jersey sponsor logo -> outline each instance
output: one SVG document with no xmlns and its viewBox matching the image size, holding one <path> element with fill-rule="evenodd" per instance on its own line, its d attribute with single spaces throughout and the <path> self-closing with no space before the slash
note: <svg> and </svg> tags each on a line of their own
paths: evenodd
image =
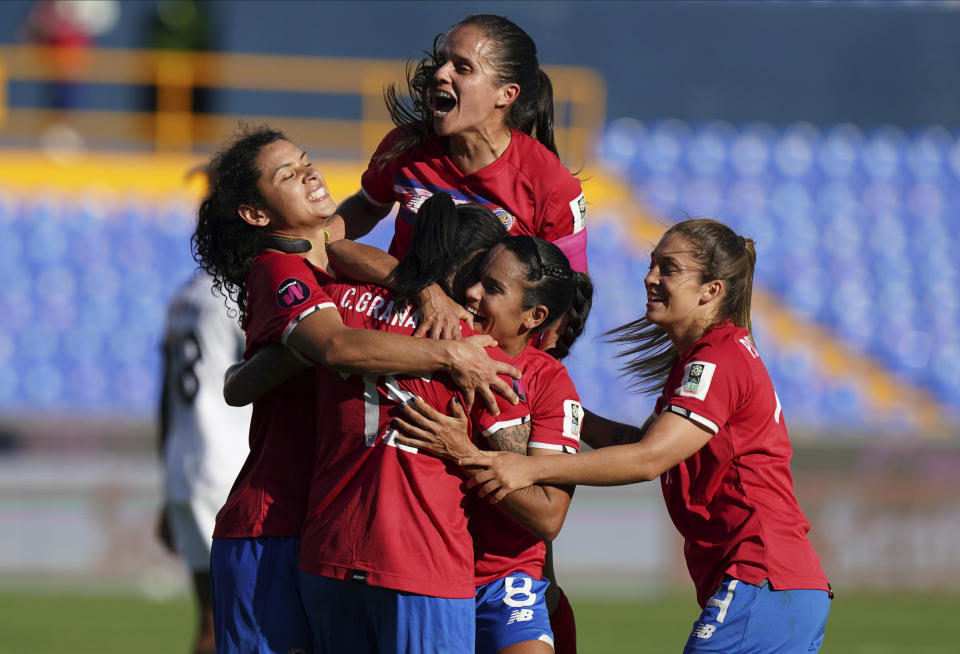
<svg viewBox="0 0 960 654">
<path fill-rule="evenodd" d="M 534 611 L 531 609 L 516 609 L 512 611 L 506 624 L 509 625 L 515 622 L 523 622 L 532 620 L 534 616 Z"/>
<path fill-rule="evenodd" d="M 586 208 L 585 196 L 582 192 L 578 197 L 571 201 L 569 204 L 573 218 L 573 226 L 572 233 L 576 233 L 585 228 Z"/>
<path fill-rule="evenodd" d="M 288 278 L 279 285 L 277 292 L 277 301 L 278 305 L 284 308 L 288 308 L 302 304 L 308 300 L 311 294 L 309 287 L 303 282 L 295 278 Z"/>
<path fill-rule="evenodd" d="M 694 361 L 687 364 L 684 368 L 684 374 L 676 393 L 682 396 L 693 397 L 700 400 L 704 400 L 708 391 L 716 368 L 715 364 L 707 362 Z"/>
<path fill-rule="evenodd" d="M 509 232 L 515 223 L 516 221 L 515 217 L 504 209 L 500 207 L 494 207 L 492 210 L 493 214 L 498 218 L 506 230 Z"/>
<path fill-rule="evenodd" d="M 703 639 L 710 639 L 716 629 L 715 625 L 704 624 L 699 621 L 694 627 L 693 634 L 696 638 Z"/>
<path fill-rule="evenodd" d="M 564 410 L 563 435 L 579 441 L 581 432 L 583 411 L 580 403 L 575 400 L 564 400 L 563 406 Z"/>
</svg>

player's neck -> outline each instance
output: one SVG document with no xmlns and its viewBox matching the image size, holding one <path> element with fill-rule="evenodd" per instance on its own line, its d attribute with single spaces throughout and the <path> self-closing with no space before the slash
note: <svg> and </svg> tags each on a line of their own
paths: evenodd
<svg viewBox="0 0 960 654">
<path fill-rule="evenodd" d="M 512 134 L 510 129 L 502 125 L 496 128 L 479 130 L 450 136 L 447 141 L 447 153 L 451 160 L 463 174 L 471 174 L 495 162 L 506 150 L 510 145 Z"/>
<path fill-rule="evenodd" d="M 510 357 L 513 358 L 517 357 L 528 345 L 529 334 L 525 336 L 509 339 L 498 339 L 498 345 L 502 351 Z"/>
<path fill-rule="evenodd" d="M 266 244 L 268 248 L 291 254 L 296 254 L 303 257 L 316 267 L 331 274 L 331 268 L 326 248 L 326 243 L 329 238 L 327 230 L 319 228 L 315 230 L 298 234 L 276 232 L 271 234 Z"/>
</svg>

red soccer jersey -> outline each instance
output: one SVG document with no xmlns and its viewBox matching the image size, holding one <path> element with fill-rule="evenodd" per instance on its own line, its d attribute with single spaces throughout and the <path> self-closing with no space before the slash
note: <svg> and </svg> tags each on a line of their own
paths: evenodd
<svg viewBox="0 0 960 654">
<path fill-rule="evenodd" d="M 511 363 L 522 371 L 521 384 L 531 415 L 531 433 L 528 447 L 550 449 L 568 453 L 579 452 L 581 426 L 583 413 L 576 390 L 564 365 L 545 352 L 528 345 Z M 480 498 L 476 503 L 470 518 L 469 528 L 474 540 L 476 585 L 480 586 L 519 570 L 540 580 L 545 556 L 545 545 L 542 541 L 498 507 Z"/>
<path fill-rule="evenodd" d="M 214 538 L 282 537 L 299 536 L 305 514 L 316 428 L 315 404 L 317 395 L 315 373 L 308 370 L 274 389 L 254 402 L 249 435 L 250 452 L 216 521 Z M 317 282 L 315 269 L 301 256 L 266 251 L 257 256 L 246 281 L 247 296 L 244 326 L 246 334 L 246 358 L 266 344 L 282 342 L 299 320 L 317 309 L 334 306 Z"/>
<path fill-rule="evenodd" d="M 463 399 L 447 375 L 437 375 L 435 380 L 398 376 L 370 377 L 355 375 L 342 376 L 318 367 L 320 392 L 318 433 L 308 515 L 302 537 L 300 566 L 305 572 L 340 579 L 349 579 L 416 594 L 450 598 L 474 597 L 472 540 L 467 529 L 467 504 L 463 486 L 464 478 L 457 465 L 397 444 L 389 421 L 400 414 L 397 405 L 413 396 L 446 413 L 451 398 Z M 420 319 L 411 306 L 394 302 L 392 293 L 376 285 L 332 282 L 324 287 L 336 302 L 346 325 L 411 335 Z M 502 400 L 500 417 L 489 415 L 482 401 L 476 401 L 470 416 L 472 428 L 486 433 L 530 419 L 526 405 L 512 406 Z M 501 351 L 490 348 L 490 355 L 506 361 Z"/>
<path fill-rule="evenodd" d="M 409 250 L 416 213 L 423 202 L 438 191 L 446 191 L 457 202 L 471 202 L 485 205 L 498 216 L 511 235 L 523 234 L 532 235 L 557 244 L 567 255 L 574 270 L 586 271 L 585 199 L 579 182 L 553 153 L 536 140 L 514 129 L 510 144 L 497 160 L 476 172 L 464 175 L 444 152 L 442 140 L 435 135 L 430 135 L 420 147 L 409 150 L 380 169 L 375 159 L 394 145 L 401 128 L 396 128 L 383 139 L 361 180 L 363 192 L 371 201 L 383 205 L 399 202 L 394 238 L 389 251 L 400 260 Z"/>
<path fill-rule="evenodd" d="M 726 573 L 753 585 L 768 579 L 774 589 L 829 589 L 818 557 L 807 537 L 810 526 L 795 497 L 789 465 L 792 451 L 780 405 L 767 372 L 746 330 L 727 322 L 712 328 L 677 361 L 656 404 L 657 415 L 666 410 L 682 415 L 706 427 L 715 435 L 695 454 L 661 475 L 662 489 L 671 518 L 685 540 L 684 550 L 689 572 L 696 585 L 698 600 L 702 608 Z"/>
</svg>

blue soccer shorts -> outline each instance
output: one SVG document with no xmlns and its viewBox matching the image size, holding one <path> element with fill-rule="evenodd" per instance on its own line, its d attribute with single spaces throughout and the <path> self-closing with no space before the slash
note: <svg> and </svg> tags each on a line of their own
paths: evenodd
<svg viewBox="0 0 960 654">
<path fill-rule="evenodd" d="M 215 538 L 211 550 L 211 577 L 212 581 L 215 636 L 218 654 L 312 654 L 313 638 L 300 597 L 298 579 L 299 538 L 264 538 Z"/>
<path fill-rule="evenodd" d="M 550 583 L 546 580 L 537 580 L 526 574 L 517 572 L 485 584 L 477 589 L 476 606 L 476 654 L 491 654 L 511 645 L 526 641 L 543 641 L 553 646 L 553 634 L 550 624 L 550 619 L 545 600 L 545 590 Z"/>
<path fill-rule="evenodd" d="M 333 579 L 299 571 L 301 592 L 315 638 L 315 651 L 327 653 L 372 654 L 386 653 L 423 654 L 473 654 L 475 621 L 474 598 L 455 599 L 426 596 L 370 585 L 363 582 Z"/>
<path fill-rule="evenodd" d="M 684 654 L 719 652 L 731 654 L 805 654 L 817 652 L 822 644 L 831 601 L 828 592 L 823 590 L 774 590 L 768 582 L 757 586 L 726 576 L 695 623 L 684 650 Z"/>
</svg>

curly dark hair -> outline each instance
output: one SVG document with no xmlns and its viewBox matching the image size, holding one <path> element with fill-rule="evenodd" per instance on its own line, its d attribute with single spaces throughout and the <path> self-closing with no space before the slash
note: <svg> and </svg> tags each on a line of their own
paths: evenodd
<svg viewBox="0 0 960 654">
<path fill-rule="evenodd" d="M 472 24 L 482 30 L 494 43 L 490 58 L 499 84 L 517 83 L 521 89 L 519 95 L 511 105 L 506 120 L 507 126 L 520 131 L 536 139 L 554 154 L 559 156 L 555 141 L 553 87 L 548 75 L 540 67 L 535 43 L 529 35 L 506 17 L 489 14 L 473 14 L 454 25 L 451 30 Z M 396 144 L 377 158 L 377 165 L 385 165 L 407 150 L 419 145 L 434 132 L 432 115 L 433 111 L 431 92 L 435 72 L 444 63 L 438 48 L 445 34 L 435 36 L 431 51 L 423 53 L 427 56 L 416 64 L 408 63 L 406 73 L 409 102 L 405 103 L 394 84 L 385 89 L 384 95 L 388 110 L 395 125 L 405 128 Z"/>
<path fill-rule="evenodd" d="M 281 131 L 265 126 L 255 128 L 241 127 L 240 135 L 228 146 L 213 157 L 209 167 L 209 190 L 199 208 L 197 226 L 191 238 L 193 255 L 198 266 L 213 277 L 213 286 L 216 291 L 235 300 L 239 308 L 241 322 L 245 314 L 245 279 L 251 268 L 254 258 L 263 248 L 267 232 L 244 221 L 237 212 L 238 206 L 245 204 L 257 207 L 264 201 L 257 185 L 262 173 L 256 166 L 256 160 L 263 148 L 279 140 L 288 140 Z"/>
</svg>

